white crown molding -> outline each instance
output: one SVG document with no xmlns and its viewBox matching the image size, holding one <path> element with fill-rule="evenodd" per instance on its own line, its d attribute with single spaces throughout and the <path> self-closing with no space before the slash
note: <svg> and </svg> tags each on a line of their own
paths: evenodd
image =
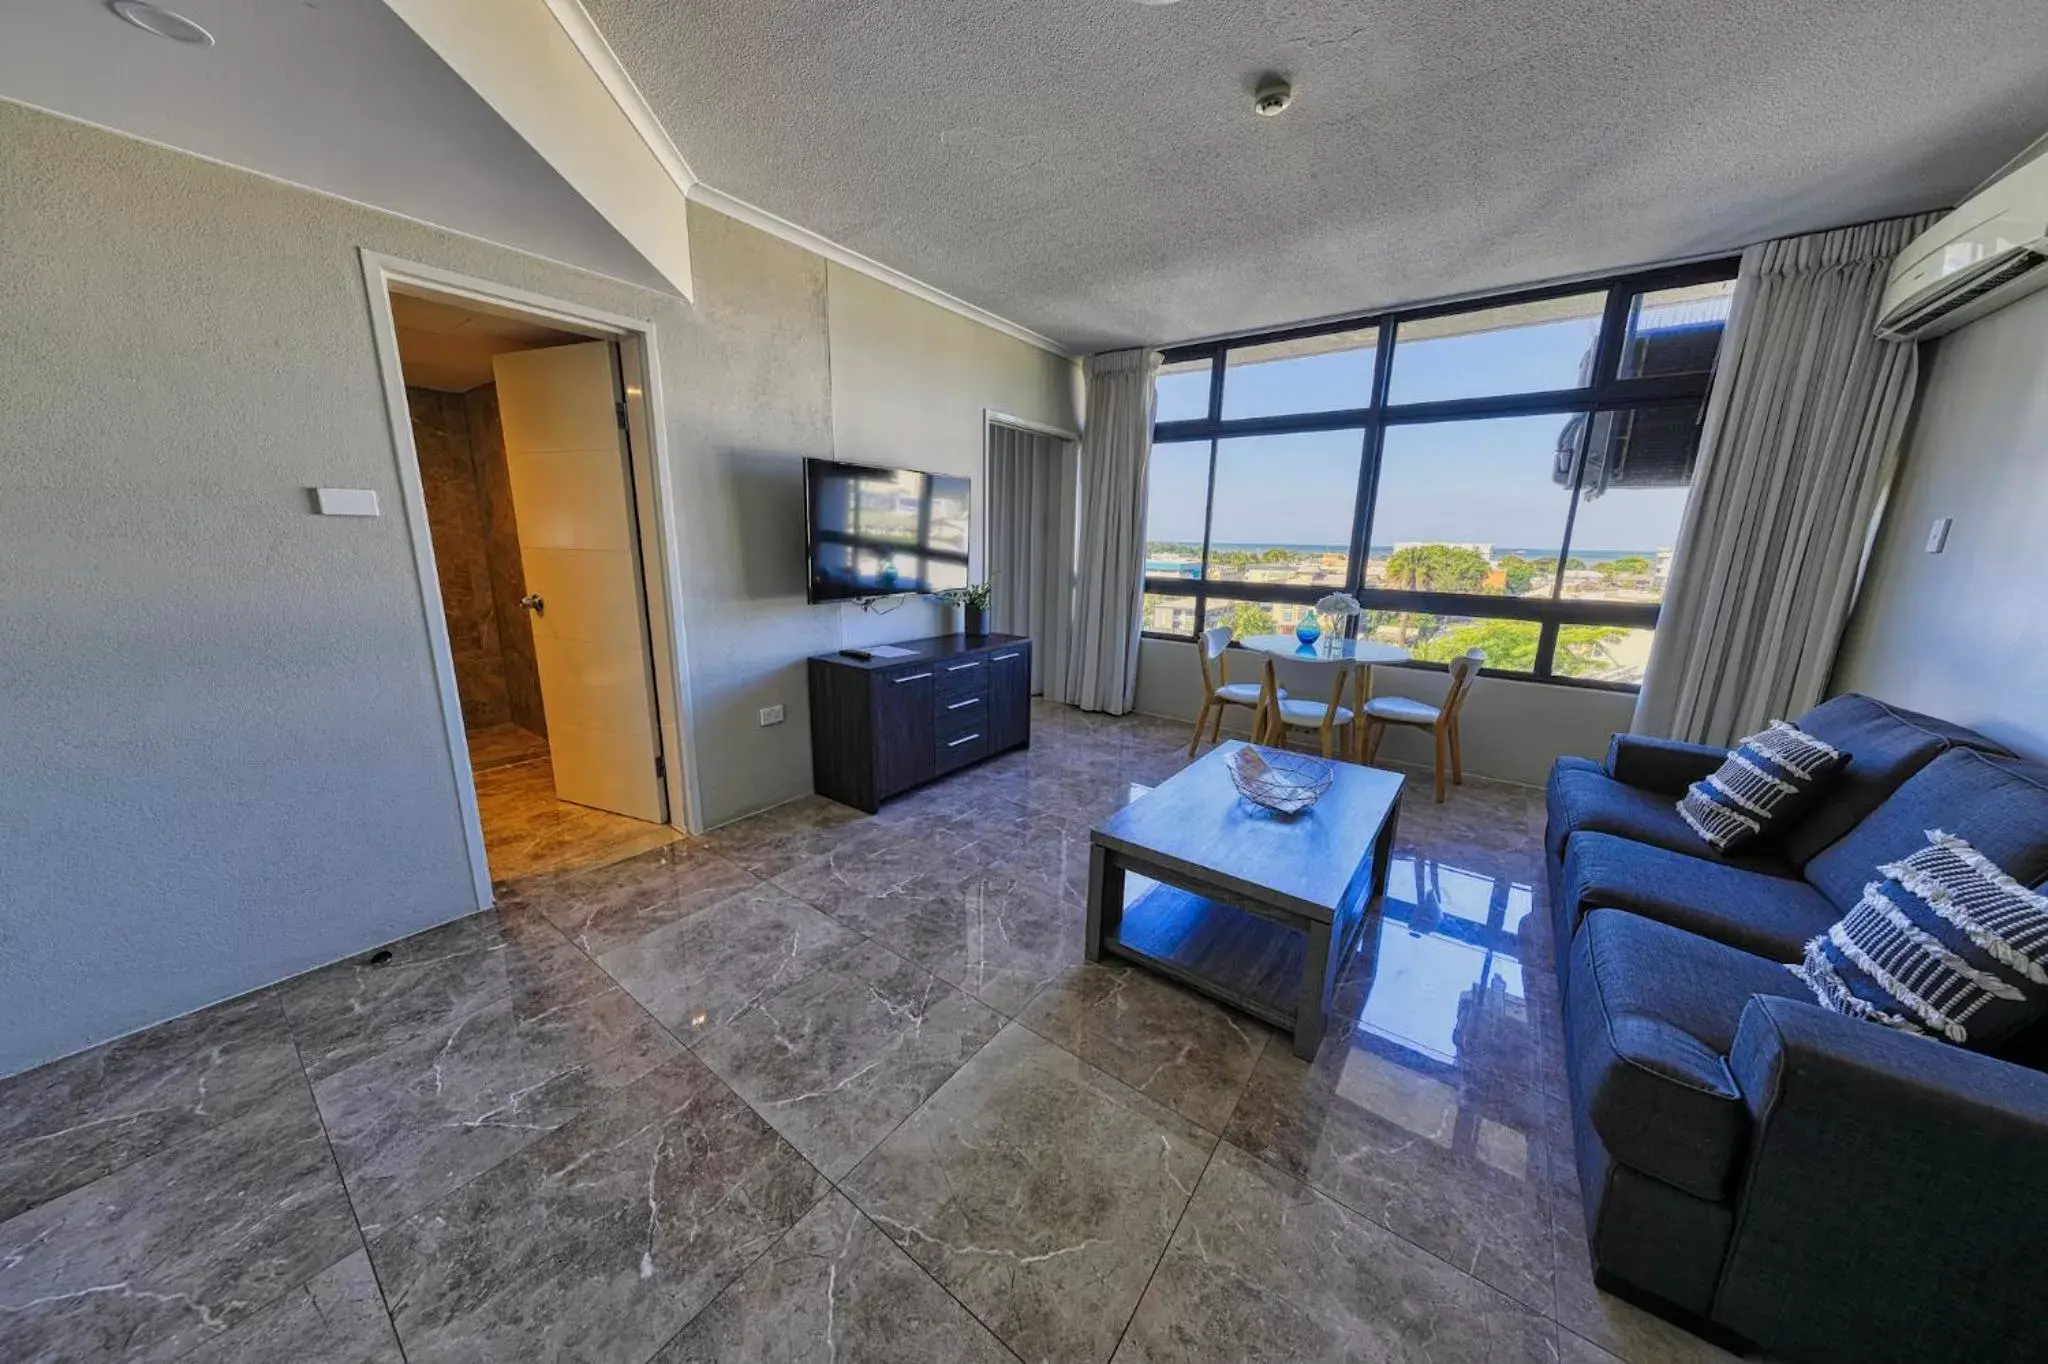
<svg viewBox="0 0 2048 1364">
<path fill-rule="evenodd" d="M 1080 354 L 1037 332 L 930 285 L 790 221 L 699 181 L 688 192 L 691 200 L 836 263 L 866 275 L 944 309 L 1063 358 L 1075 358 Z"/>
<path fill-rule="evenodd" d="M 686 298 L 693 294 L 688 238 L 687 188 L 597 72 L 588 55 L 545 0 L 383 0 L 386 5 Z"/>
<path fill-rule="evenodd" d="M 928 284 L 759 207 L 717 189 L 697 177 L 580 0 L 545 0 L 548 9 L 675 184 L 692 200 L 831 261 L 895 287 L 925 301 L 1063 358 L 1075 358 L 1078 353 L 1039 333 Z"/>
<path fill-rule="evenodd" d="M 569 39 L 680 191 L 687 194 L 699 181 L 609 43 L 578 0 L 544 0 Z"/>
</svg>

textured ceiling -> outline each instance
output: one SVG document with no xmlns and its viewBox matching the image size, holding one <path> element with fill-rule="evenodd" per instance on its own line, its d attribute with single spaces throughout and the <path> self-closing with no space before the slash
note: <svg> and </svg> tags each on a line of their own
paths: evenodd
<svg viewBox="0 0 2048 1364">
<path fill-rule="evenodd" d="M 1592 0 L 1185 1 L 1163 7 L 1107 0 L 583 0 L 695 172 L 711 185 L 1079 349 L 1167 342 L 1740 247 L 1755 240 L 1953 202 L 2048 125 L 2048 4 L 2040 0 L 1711 0 L 1650 6 Z M 1296 105 L 1276 120 L 1250 114 L 1249 88 L 1267 68 L 1293 76 Z"/>
<path fill-rule="evenodd" d="M 390 300 L 404 378 L 409 385 L 450 392 L 463 392 L 494 381 L 493 358 L 497 355 L 574 343 L 589 338 L 551 328 L 529 320 L 393 291 Z"/>
</svg>

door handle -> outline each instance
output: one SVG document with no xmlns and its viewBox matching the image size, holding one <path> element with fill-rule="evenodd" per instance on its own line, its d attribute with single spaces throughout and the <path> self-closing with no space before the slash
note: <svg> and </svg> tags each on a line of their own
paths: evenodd
<svg viewBox="0 0 2048 1364">
<path fill-rule="evenodd" d="M 892 682 L 902 684 L 930 678 L 934 675 L 929 671 L 893 677 Z"/>
<path fill-rule="evenodd" d="M 978 739 L 982 736 L 977 732 L 963 736 L 948 743 L 947 747 L 951 748 L 960 746 Z"/>
<path fill-rule="evenodd" d="M 540 595 L 530 593 L 519 599 L 519 606 L 537 616 L 544 615 L 544 601 Z"/>
<path fill-rule="evenodd" d="M 976 697 L 949 704 L 946 708 L 950 711 L 957 710 L 970 706 L 980 704 L 982 698 Z"/>
<path fill-rule="evenodd" d="M 1021 655 L 1017 652 L 997 654 L 993 656 L 993 661 L 1004 661 L 1016 658 Z"/>
</svg>

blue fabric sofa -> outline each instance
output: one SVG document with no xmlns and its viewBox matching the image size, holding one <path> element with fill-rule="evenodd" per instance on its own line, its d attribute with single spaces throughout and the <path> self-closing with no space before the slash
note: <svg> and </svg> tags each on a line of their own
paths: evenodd
<svg viewBox="0 0 2048 1364">
<path fill-rule="evenodd" d="M 1675 813 L 1676 797 L 1725 758 L 1721 749 L 1617 735 L 1604 764 L 1564 758 L 1549 777 L 1546 843 L 1577 1163 L 1598 1281 L 1687 1323 L 1732 1335 L 1789 1360 L 2048 1360 L 2048 1029 L 2037 1029 L 1990 1056 L 1824 1011 L 1785 965 L 1854 904 L 1880 864 L 1912 853 L 1934 827 L 1961 836 L 2026 885 L 2048 882 L 2048 771 L 1961 727 L 1855 694 L 1832 699 L 1795 722 L 1852 755 L 1839 784 L 1777 844 L 1730 858 L 1714 854 Z"/>
</svg>

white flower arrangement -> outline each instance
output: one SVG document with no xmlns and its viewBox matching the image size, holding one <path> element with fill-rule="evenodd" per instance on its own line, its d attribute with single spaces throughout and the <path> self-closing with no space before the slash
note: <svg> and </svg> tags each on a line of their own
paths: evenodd
<svg viewBox="0 0 2048 1364">
<path fill-rule="evenodd" d="M 1333 623 L 1340 624 L 1363 613 L 1363 608 L 1353 595 L 1341 591 L 1327 595 L 1316 603 L 1314 608 L 1319 615 Z"/>
</svg>

